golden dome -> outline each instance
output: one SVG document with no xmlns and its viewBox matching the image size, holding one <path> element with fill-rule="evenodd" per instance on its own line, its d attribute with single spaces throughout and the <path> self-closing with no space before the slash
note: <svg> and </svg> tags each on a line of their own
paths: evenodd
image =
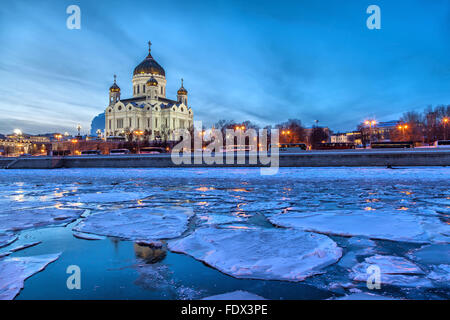
<svg viewBox="0 0 450 320">
<path fill-rule="evenodd" d="M 114 75 L 114 83 L 109 89 L 110 92 L 120 92 L 120 88 L 116 83 L 116 75 Z"/>
<path fill-rule="evenodd" d="M 146 83 L 147 86 L 158 86 L 158 83 L 156 79 L 152 76 Z"/>
<path fill-rule="evenodd" d="M 155 61 L 150 52 L 151 52 L 151 43 L 149 40 L 149 53 L 147 57 L 134 69 L 133 75 L 146 74 L 154 74 L 158 75 L 165 76 L 165 72 L 163 68 Z"/>
<path fill-rule="evenodd" d="M 186 89 L 184 88 L 183 83 L 183 79 L 181 79 L 182 83 L 181 82 L 181 87 L 177 92 L 178 95 L 187 95 L 188 93 Z"/>
</svg>

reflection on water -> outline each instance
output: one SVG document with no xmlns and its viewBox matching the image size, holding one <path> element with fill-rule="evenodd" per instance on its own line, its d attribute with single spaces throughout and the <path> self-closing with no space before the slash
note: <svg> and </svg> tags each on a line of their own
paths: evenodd
<svg viewBox="0 0 450 320">
<path fill-rule="evenodd" d="M 166 257 L 167 251 L 166 249 L 161 246 L 159 248 L 148 245 L 134 243 L 133 246 L 136 257 L 143 259 L 146 263 L 151 264 L 162 261 Z"/>
</svg>

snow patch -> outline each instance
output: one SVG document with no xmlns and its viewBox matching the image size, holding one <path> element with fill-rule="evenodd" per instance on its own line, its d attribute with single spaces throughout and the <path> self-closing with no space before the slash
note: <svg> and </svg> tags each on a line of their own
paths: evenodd
<svg viewBox="0 0 450 320">
<path fill-rule="evenodd" d="M 33 275 L 45 269 L 46 266 L 58 259 L 61 253 L 53 254 L 27 257 L 14 257 L 0 260 L 0 300 L 13 300 L 24 286 L 24 281 Z"/>
<path fill-rule="evenodd" d="M 433 241 L 433 235 L 423 228 L 423 221 L 425 218 L 408 213 L 396 212 L 384 210 L 371 211 L 359 210 L 354 211 L 346 210 L 338 211 L 324 211 L 308 213 L 291 212 L 291 213 L 276 215 L 268 218 L 271 222 L 278 226 L 294 228 L 302 230 L 341 236 L 361 236 L 373 239 L 377 239 L 408 242 L 415 243 L 427 243 Z M 436 224 L 443 224 L 436 217 L 426 217 L 428 222 Z"/>
<path fill-rule="evenodd" d="M 142 240 L 147 241 L 151 240 L 170 239 L 178 237 L 187 229 L 188 221 L 194 215 L 191 210 L 184 208 L 173 207 L 165 209 L 161 208 L 145 208 L 124 209 L 108 212 L 103 212 L 87 217 L 74 228 L 75 231 L 100 235 L 117 237 L 132 240 Z"/>
<path fill-rule="evenodd" d="M 322 269 L 337 262 L 342 254 L 342 249 L 337 246 L 335 242 L 326 236 L 322 235 L 291 230 L 269 229 L 256 228 L 250 229 L 213 228 L 198 228 L 194 233 L 184 238 L 169 242 L 169 249 L 175 252 L 179 252 L 188 254 L 227 274 L 231 275 L 237 278 L 245 278 L 271 280 L 301 281 L 310 276 L 321 273 Z"/>
</svg>

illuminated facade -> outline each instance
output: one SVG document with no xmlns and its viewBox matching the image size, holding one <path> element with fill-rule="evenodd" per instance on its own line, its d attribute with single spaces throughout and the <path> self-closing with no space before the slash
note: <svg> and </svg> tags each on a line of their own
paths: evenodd
<svg viewBox="0 0 450 320">
<path fill-rule="evenodd" d="M 147 57 L 134 69 L 132 81 L 133 93 L 133 97 L 128 99 L 121 99 L 120 95 L 121 91 L 114 77 L 114 83 L 109 90 L 109 104 L 105 111 L 105 129 L 106 137 L 116 136 L 137 133 L 149 140 L 175 140 L 173 132 L 176 129 L 188 129 L 192 127 L 193 123 L 193 110 L 188 105 L 188 93 L 183 84 L 183 78 L 181 81 L 181 86 L 177 93 L 177 99 L 173 100 L 166 98 L 166 84 L 165 71 L 156 61 L 151 54 L 151 44 L 149 41 L 149 52 Z"/>
</svg>

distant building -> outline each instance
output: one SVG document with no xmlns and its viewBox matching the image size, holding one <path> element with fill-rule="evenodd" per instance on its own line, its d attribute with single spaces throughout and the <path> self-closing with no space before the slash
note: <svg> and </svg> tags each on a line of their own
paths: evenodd
<svg viewBox="0 0 450 320">
<path fill-rule="evenodd" d="M 362 143 L 361 131 L 352 131 L 350 132 L 338 133 L 331 135 L 330 140 L 331 143 L 353 143 L 357 145 L 363 144 Z"/>
<path fill-rule="evenodd" d="M 390 120 L 392 121 L 380 122 L 376 122 L 374 125 L 370 124 L 368 125 L 364 123 L 360 124 L 359 127 L 361 131 L 363 142 L 387 141 L 391 141 L 391 133 L 396 129 L 399 122 L 398 120 Z"/>
<path fill-rule="evenodd" d="M 113 85 L 109 88 L 109 104 L 106 108 L 105 115 L 105 125 L 106 137 L 131 134 L 137 132 L 144 135 L 146 139 L 153 140 L 157 139 L 168 140 L 174 140 L 173 131 L 181 128 L 188 129 L 193 126 L 193 110 L 188 105 L 188 93 L 183 84 L 183 79 L 180 88 L 177 92 L 177 99 L 173 100 L 166 98 L 166 82 L 165 71 L 155 60 L 151 54 L 151 44 L 149 41 L 149 51 L 148 55 L 134 70 L 132 79 L 133 97 L 126 99 L 122 99 L 120 95 L 121 91 L 115 80 Z"/>
</svg>

